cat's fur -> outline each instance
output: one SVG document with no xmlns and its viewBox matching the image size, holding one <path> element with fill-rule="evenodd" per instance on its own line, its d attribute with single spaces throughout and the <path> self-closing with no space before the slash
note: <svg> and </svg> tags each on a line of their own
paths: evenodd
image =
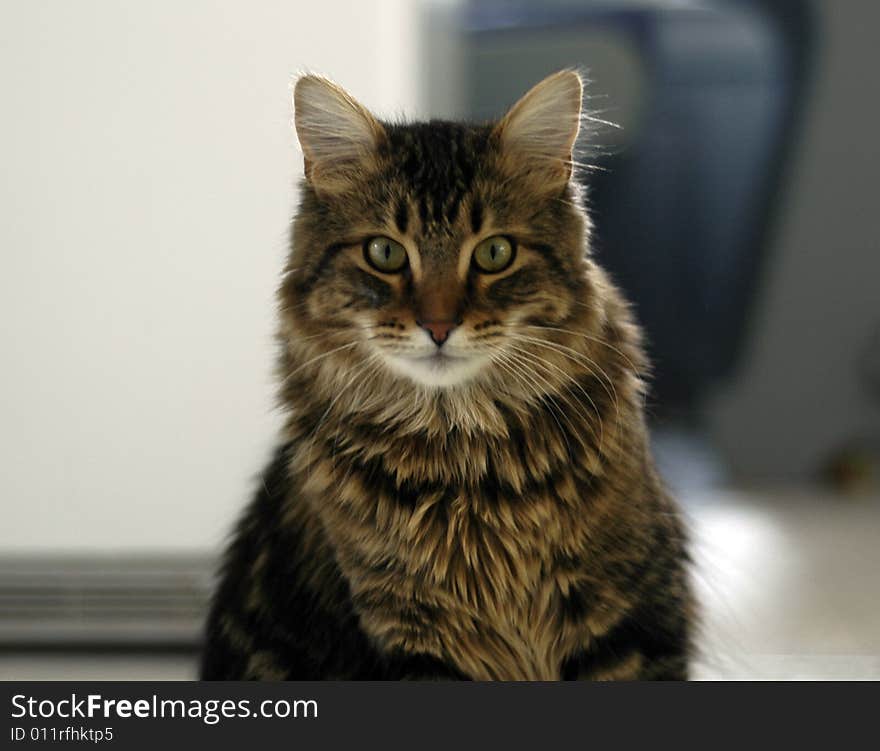
<svg viewBox="0 0 880 751">
<path fill-rule="evenodd" d="M 305 158 L 305 177 L 281 294 L 281 400 L 288 414 L 284 438 L 234 536 L 210 617 L 201 674 L 208 679 L 685 679 L 692 615 L 682 523 L 653 466 L 643 414 L 645 357 L 627 304 L 589 254 L 590 228 L 572 172 L 571 152 L 579 127 L 582 88 L 578 74 L 564 70 L 536 86 L 499 123 L 478 126 L 436 121 L 406 125 L 380 123 L 337 86 L 313 75 L 299 79 L 295 96 L 297 129 Z M 471 255 L 477 242 L 494 234 L 513 238 L 517 252 L 512 266 L 494 275 L 475 270 Z M 396 275 L 379 272 L 367 262 L 363 244 L 373 236 L 389 236 L 405 246 L 409 265 Z M 439 319 L 456 327 L 443 347 L 437 347 L 422 324 Z"/>
</svg>

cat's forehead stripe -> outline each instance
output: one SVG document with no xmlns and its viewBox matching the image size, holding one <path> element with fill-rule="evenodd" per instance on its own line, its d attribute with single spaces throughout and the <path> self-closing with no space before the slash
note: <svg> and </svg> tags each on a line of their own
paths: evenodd
<svg viewBox="0 0 880 751">
<path fill-rule="evenodd" d="M 413 200 L 423 226 L 430 224 L 454 223 L 458 217 L 462 202 L 473 185 L 477 164 L 486 151 L 489 131 L 488 127 L 477 127 L 441 121 L 406 125 L 388 125 L 391 159 L 394 170 Z"/>
<path fill-rule="evenodd" d="M 482 202 L 478 196 L 473 199 L 470 209 L 471 209 L 471 230 L 474 235 L 478 234 L 482 228 L 483 220 L 483 207 Z"/>
<path fill-rule="evenodd" d="M 395 212 L 395 224 L 398 230 L 402 234 L 406 234 L 409 222 L 409 211 L 407 203 L 405 199 L 400 199 L 397 204 L 397 208 Z"/>
</svg>

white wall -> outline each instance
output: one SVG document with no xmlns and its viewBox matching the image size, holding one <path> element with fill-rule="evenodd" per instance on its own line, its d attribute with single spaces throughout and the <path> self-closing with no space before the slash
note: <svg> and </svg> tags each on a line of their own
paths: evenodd
<svg viewBox="0 0 880 751">
<path fill-rule="evenodd" d="M 0 323 L 0 553 L 22 550 L 166 550 L 203 548 L 219 543 L 252 490 L 253 479 L 270 450 L 279 420 L 273 408 L 274 299 L 300 167 L 289 102 L 292 75 L 305 68 L 331 75 L 381 114 L 410 111 L 417 105 L 416 8 L 404 0 L 287 2 L 155 1 L 150 2 L 3 0 L 0 4 Z"/>
</svg>

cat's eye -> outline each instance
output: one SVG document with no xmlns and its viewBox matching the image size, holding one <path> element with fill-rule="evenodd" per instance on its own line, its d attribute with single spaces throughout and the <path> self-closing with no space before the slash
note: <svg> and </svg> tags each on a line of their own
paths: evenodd
<svg viewBox="0 0 880 751">
<path fill-rule="evenodd" d="M 386 273 L 394 273 L 400 271 L 406 266 L 408 258 L 405 248 L 399 243 L 387 237 L 380 236 L 369 239 L 365 245 L 365 257 L 368 263 L 379 271 Z"/>
<path fill-rule="evenodd" d="M 507 268 L 512 262 L 514 258 L 514 246 L 511 240 L 503 236 L 493 236 L 479 243 L 476 247 L 473 254 L 473 262 L 477 269 L 486 273 L 497 273 Z"/>
</svg>

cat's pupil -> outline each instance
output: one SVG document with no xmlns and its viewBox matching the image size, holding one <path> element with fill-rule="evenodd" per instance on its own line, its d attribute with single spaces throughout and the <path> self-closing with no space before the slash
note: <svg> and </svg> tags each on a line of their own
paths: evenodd
<svg viewBox="0 0 880 751">
<path fill-rule="evenodd" d="M 391 251 L 391 249 L 390 244 L 386 244 L 384 248 L 384 250 L 386 261 L 390 259 Z"/>
<path fill-rule="evenodd" d="M 491 245 L 490 253 L 493 260 L 495 260 L 495 258 L 497 254 L 497 248 L 495 244 Z"/>
</svg>

